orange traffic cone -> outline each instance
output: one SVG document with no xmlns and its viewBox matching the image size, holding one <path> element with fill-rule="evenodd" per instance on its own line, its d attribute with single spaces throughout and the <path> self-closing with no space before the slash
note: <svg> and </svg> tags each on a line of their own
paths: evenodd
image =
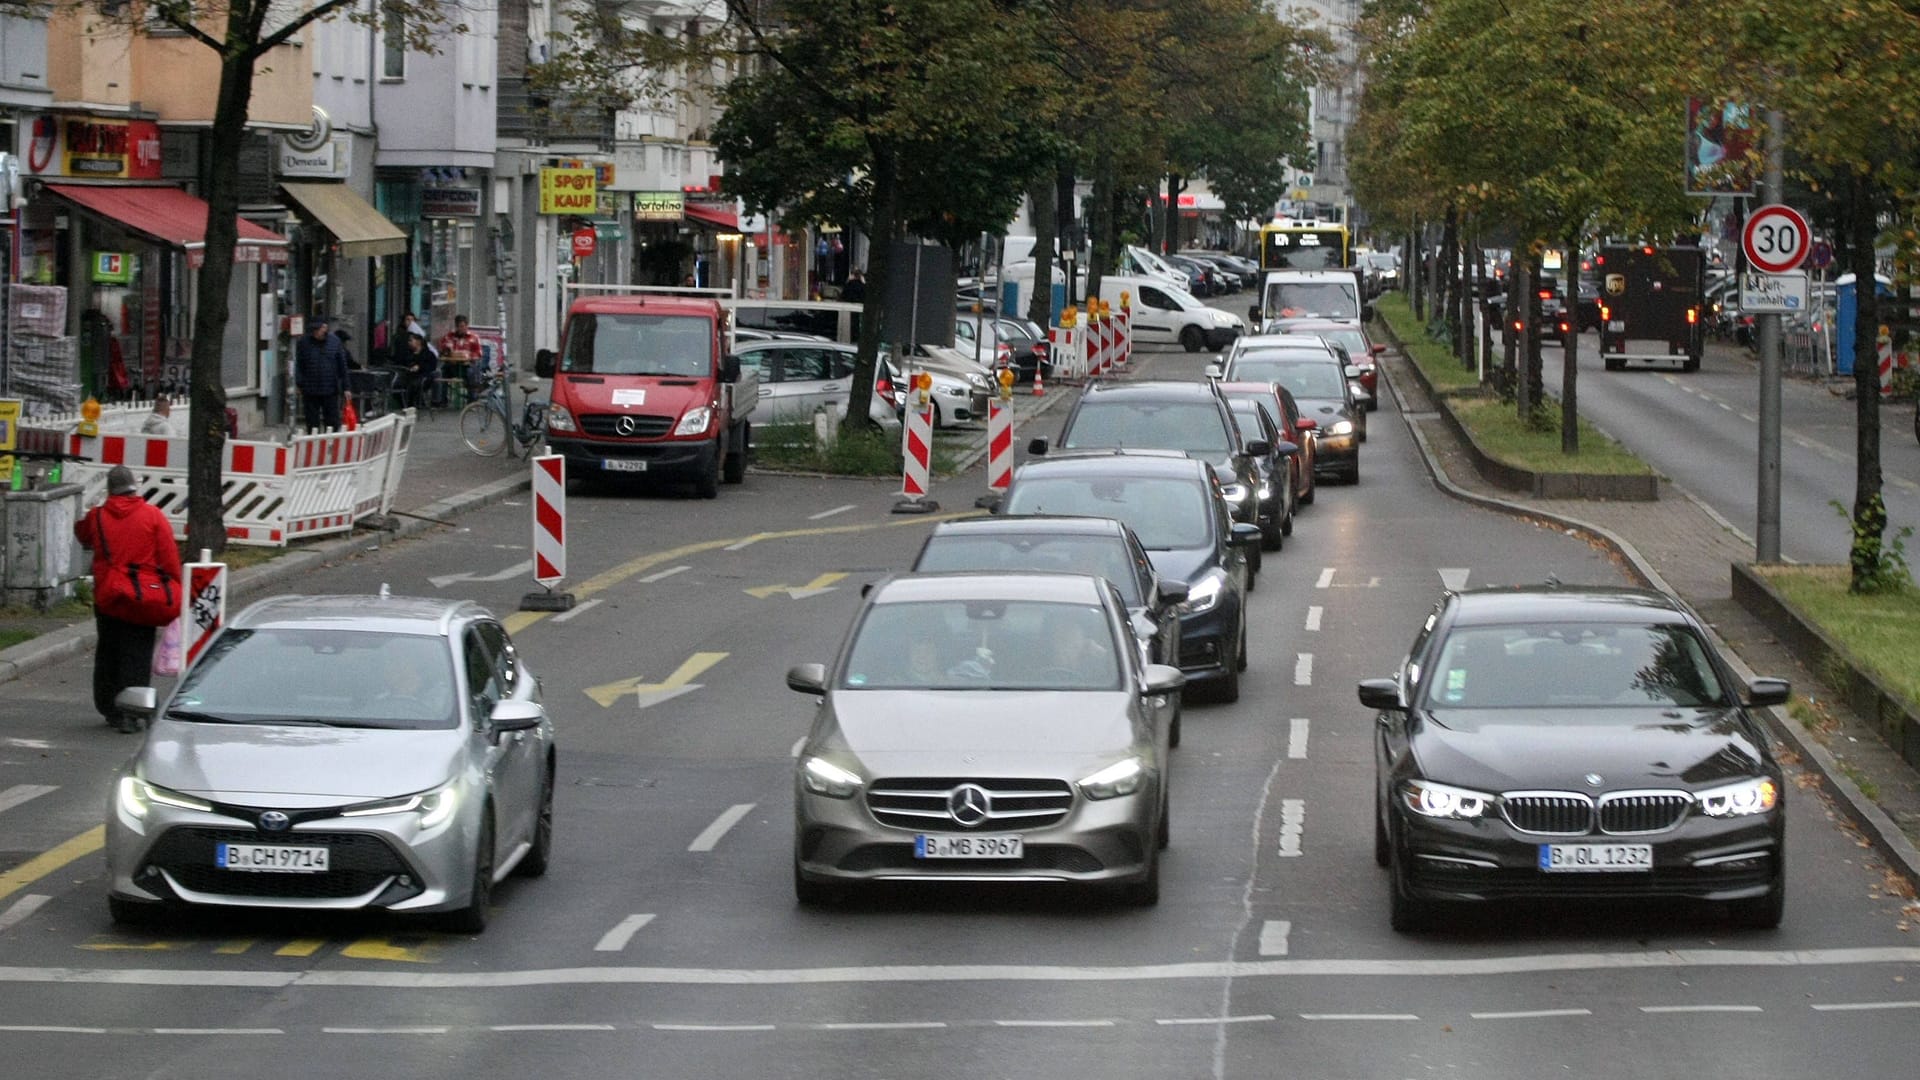
<svg viewBox="0 0 1920 1080">
<path fill-rule="evenodd" d="M 356 431 L 359 425 L 359 420 L 351 395 L 345 398 L 342 414 L 342 423 L 345 431 Z"/>
<path fill-rule="evenodd" d="M 1036 364 L 1032 384 L 1032 396 L 1039 397 L 1045 394 L 1043 375 L 1040 365 Z"/>
</svg>

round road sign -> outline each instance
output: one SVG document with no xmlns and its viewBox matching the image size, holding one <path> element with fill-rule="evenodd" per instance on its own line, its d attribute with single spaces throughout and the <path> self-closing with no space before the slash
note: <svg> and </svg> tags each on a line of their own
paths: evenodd
<svg viewBox="0 0 1920 1080">
<path fill-rule="evenodd" d="M 597 236 L 595 230 L 590 226 L 581 226 L 572 233 L 571 240 L 571 248 L 573 255 L 577 258 L 584 258 L 592 256 L 596 249 Z"/>
<path fill-rule="evenodd" d="M 1785 273 L 1798 267 L 1806 257 L 1810 246 L 1810 230 L 1804 217 L 1797 211 L 1783 204 L 1769 204 L 1756 209 L 1748 219 L 1742 235 L 1743 250 L 1750 266 L 1756 271 L 1764 273 Z"/>
<path fill-rule="evenodd" d="M 1810 247 L 1806 264 L 1816 270 L 1824 270 L 1832 264 L 1834 256 L 1833 247 L 1826 240 L 1815 240 Z"/>
</svg>

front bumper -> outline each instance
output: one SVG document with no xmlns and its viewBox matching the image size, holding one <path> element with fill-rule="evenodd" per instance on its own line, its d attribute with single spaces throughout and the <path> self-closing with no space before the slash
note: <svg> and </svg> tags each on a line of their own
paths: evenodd
<svg viewBox="0 0 1920 1080">
<path fill-rule="evenodd" d="M 1679 899 L 1726 902 L 1763 896 L 1781 879 L 1785 821 L 1780 808 L 1769 815 L 1721 820 L 1689 815 L 1674 829 L 1656 834 L 1555 836 L 1521 833 L 1502 820 L 1461 821 L 1430 818 L 1396 807 L 1397 831 L 1403 845 L 1401 888 L 1416 899 L 1452 901 L 1548 899 Z M 1549 872 L 1539 869 L 1542 843 L 1614 843 L 1651 844 L 1654 868 L 1647 871 L 1591 872 Z"/>
<path fill-rule="evenodd" d="M 1178 665 L 1191 683 L 1224 677 L 1228 672 L 1228 665 L 1237 663 L 1237 643 L 1234 638 L 1239 619 L 1239 607 L 1230 596 L 1225 596 L 1208 611 L 1180 616 L 1180 644 Z"/>
<path fill-rule="evenodd" d="M 1315 456 L 1313 468 L 1316 476 L 1341 475 L 1354 464 L 1358 457 L 1359 447 L 1357 435 L 1352 433 L 1336 436 L 1315 433 Z"/>
<path fill-rule="evenodd" d="M 1217 328 L 1204 331 L 1203 338 L 1207 349 L 1215 352 L 1226 349 L 1242 332 L 1237 328 Z"/>
<path fill-rule="evenodd" d="M 710 474 L 719 451 L 719 440 L 712 438 L 697 440 L 661 440 L 641 441 L 585 438 L 553 434 L 550 430 L 546 438 L 552 452 L 565 456 L 569 472 L 600 473 L 608 475 L 697 477 Z"/>
</svg>

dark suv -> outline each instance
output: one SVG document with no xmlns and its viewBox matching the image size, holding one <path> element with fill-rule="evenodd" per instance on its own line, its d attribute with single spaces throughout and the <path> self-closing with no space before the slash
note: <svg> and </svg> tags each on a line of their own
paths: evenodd
<svg viewBox="0 0 1920 1080">
<path fill-rule="evenodd" d="M 1212 465 L 1235 521 L 1256 523 L 1258 479 L 1253 459 L 1271 452 L 1271 445 L 1245 445 L 1225 399 L 1211 383 L 1160 381 L 1092 382 L 1068 414 L 1057 442 L 1060 450 L 1105 449 L 1174 450 Z M 1044 437 L 1031 440 L 1028 453 L 1038 456 L 1048 453 L 1048 442 Z M 1252 570 L 1257 573 L 1260 566 L 1258 548 L 1254 552 Z"/>
</svg>

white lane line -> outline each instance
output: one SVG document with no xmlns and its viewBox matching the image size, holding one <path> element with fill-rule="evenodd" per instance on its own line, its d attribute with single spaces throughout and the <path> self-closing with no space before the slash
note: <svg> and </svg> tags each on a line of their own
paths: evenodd
<svg viewBox="0 0 1920 1080">
<path fill-rule="evenodd" d="M 643 583 L 654 583 L 683 572 L 690 570 L 690 566 L 683 565 L 669 568 L 636 579 Z"/>
<path fill-rule="evenodd" d="M 1300 653 L 1297 657 L 1294 673 L 1294 686 L 1310 686 L 1312 679 L 1313 653 Z"/>
<path fill-rule="evenodd" d="M 840 1022 L 808 1025 L 815 1030 L 834 1031 L 893 1030 L 920 1030 L 943 1029 L 949 1026 L 944 1022 Z"/>
<path fill-rule="evenodd" d="M 1305 626 L 1306 631 L 1318 632 L 1321 628 L 1321 622 L 1323 614 L 1323 607 L 1316 605 L 1308 608 Z"/>
<path fill-rule="evenodd" d="M 1316 589 L 1326 589 L 1331 586 L 1335 573 L 1335 568 L 1328 567 L 1322 569 L 1315 586 Z"/>
<path fill-rule="evenodd" d="M 1920 946 L 1785 950 L 1673 949 L 1615 952 L 1542 953 L 1465 959 L 1351 958 L 1206 961 L 1135 965 L 892 965 L 762 969 L 652 967 L 615 965 L 475 971 L 196 969 L 35 967 L 0 965 L 0 983 L 243 988 L 520 989 L 536 986 L 706 985 L 743 986 L 988 982 L 1079 983 L 1321 977 L 1450 978 L 1577 971 L 1849 967 L 1920 964 Z"/>
<path fill-rule="evenodd" d="M 87 1027 L 44 1025 L 0 1025 L 0 1032 L 9 1033 L 91 1034 L 107 1034 L 107 1029 L 103 1027 Z"/>
<path fill-rule="evenodd" d="M 743 550 L 764 538 L 763 534 L 757 534 L 745 538 L 731 545 L 726 546 L 723 550 L 731 552 Z"/>
<path fill-rule="evenodd" d="M 1271 1014 L 1248 1014 L 1210 1017 L 1172 1018 L 1157 1018 L 1155 1024 L 1165 1026 L 1202 1025 L 1271 1022 L 1277 1018 Z"/>
<path fill-rule="evenodd" d="M 397 1026 L 395 1027 L 324 1027 L 320 1030 L 325 1034 L 372 1035 L 446 1035 L 451 1029 L 446 1026 Z"/>
<path fill-rule="evenodd" d="M 1539 1010 L 1505 1012 L 1474 1012 L 1469 1014 L 1472 1019 L 1527 1019 L 1580 1016 L 1592 1016 L 1591 1010 L 1580 1008 Z"/>
<path fill-rule="evenodd" d="M 1698 1005 L 1642 1006 L 1639 1011 L 1649 1014 L 1737 1013 L 1759 1013 L 1763 1011 L 1762 1007 L 1746 1005 L 1721 1005 L 1704 1004 Z"/>
<path fill-rule="evenodd" d="M 159 1035 L 226 1036 L 253 1035 L 285 1035 L 284 1029 L 276 1028 L 153 1028 L 152 1033 Z"/>
<path fill-rule="evenodd" d="M 564 623 L 602 603 L 601 598 L 592 598 L 561 614 L 554 616 L 552 621 L 556 623 Z"/>
<path fill-rule="evenodd" d="M 609 1024 L 558 1023 L 554 1024 L 512 1024 L 490 1025 L 487 1030 L 503 1033 L 514 1032 L 584 1032 L 617 1031 L 617 1026 Z"/>
<path fill-rule="evenodd" d="M 1284 956 L 1288 954 L 1291 923 L 1285 920 L 1266 920 L 1263 926 L 1259 941 L 1259 954 L 1263 956 Z"/>
<path fill-rule="evenodd" d="M 1731 405 L 1725 402 L 1714 402 L 1722 409 L 1730 412 L 1734 411 Z"/>
<path fill-rule="evenodd" d="M 999 1027 L 1020 1028 L 1109 1028 L 1115 1026 L 1115 1021 L 1111 1020 L 994 1020 L 994 1024 Z"/>
<path fill-rule="evenodd" d="M 1886 1002 L 1842 1003 L 1814 1004 L 1810 1006 L 1814 1011 L 1831 1012 L 1867 1011 L 1920 1009 L 1920 1001 L 1892 1001 Z"/>
<path fill-rule="evenodd" d="M 742 818 L 753 809 L 756 804 L 737 804 L 720 814 L 716 820 L 698 835 L 688 847 L 687 851 L 711 851 L 725 834 Z"/>
<path fill-rule="evenodd" d="M 531 572 L 534 567 L 533 561 L 528 559 L 491 574 L 482 575 L 470 572 L 464 572 L 429 577 L 429 581 L 437 590 L 459 582 L 500 582 Z"/>
<path fill-rule="evenodd" d="M 769 1024 L 684 1024 L 659 1023 L 651 1025 L 652 1030 L 670 1032 L 752 1032 L 777 1030 L 777 1025 Z"/>
<path fill-rule="evenodd" d="M 1310 722 L 1308 718 L 1295 718 L 1290 720 L 1290 726 L 1288 744 L 1288 758 L 1293 759 L 1303 759 L 1307 757 Z"/>
<path fill-rule="evenodd" d="M 5 746 L 10 748 L 31 749 L 51 749 L 51 744 L 48 740 L 14 737 L 8 737 L 0 740 L 0 746 Z"/>
<path fill-rule="evenodd" d="M 1302 855 L 1301 842 L 1304 825 L 1304 799 L 1282 799 L 1281 811 L 1280 839 L 1277 854 L 1282 857 L 1296 857 Z"/>
<path fill-rule="evenodd" d="M 807 740 L 807 736 L 800 736 L 790 748 L 789 755 L 790 758 L 797 758 L 801 751 Z"/>
<path fill-rule="evenodd" d="M 0 792 L 0 812 L 12 809 L 25 803 L 32 799 L 58 790 L 57 786 L 26 784 L 14 786 Z"/>
<path fill-rule="evenodd" d="M 1416 1021 L 1420 1018 L 1414 1014 L 1376 1013 L 1339 1013 L 1311 1014 L 1301 1013 L 1299 1017 L 1303 1020 L 1345 1021 Z"/>
<path fill-rule="evenodd" d="M 814 514 L 809 516 L 808 520 L 821 520 L 827 518 L 852 510 L 856 509 L 856 504 L 848 504 Z"/>
<path fill-rule="evenodd" d="M 26 919 L 51 899 L 48 895 L 29 894 L 22 897 L 0 914 L 0 932 L 3 932 Z"/>
<path fill-rule="evenodd" d="M 1465 590 L 1470 574 L 1471 568 L 1437 568 L 1437 572 L 1441 579 L 1444 588 L 1448 591 L 1456 593 Z"/>
<path fill-rule="evenodd" d="M 608 952 L 616 952 L 624 949 L 636 932 L 654 919 L 655 914 L 633 914 L 627 916 L 601 937 L 594 947 L 595 951 Z"/>
</svg>

